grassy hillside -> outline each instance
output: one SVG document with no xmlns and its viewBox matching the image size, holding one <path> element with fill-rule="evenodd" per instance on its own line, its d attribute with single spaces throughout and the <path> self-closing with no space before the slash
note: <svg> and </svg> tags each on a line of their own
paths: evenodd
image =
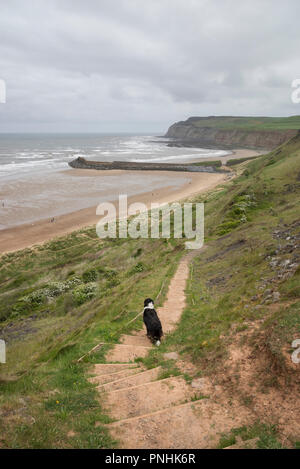
<svg viewBox="0 0 300 469">
<path fill-rule="evenodd" d="M 300 129 L 300 116 L 280 117 L 242 117 L 220 116 L 216 117 L 212 116 L 213 117 L 192 117 L 183 123 L 189 125 L 191 124 L 196 127 L 207 127 L 221 129 L 230 129 L 251 130 L 255 131 L 260 130 L 274 130 L 283 131 L 287 130 Z"/>
<path fill-rule="evenodd" d="M 271 356 L 279 367 L 284 365 L 282 349 L 289 346 L 293 339 L 300 335 L 300 287 L 300 248 L 299 244 L 300 232 L 299 204 L 300 200 L 300 141 L 296 141 L 248 164 L 241 176 L 219 193 L 212 194 L 206 202 L 207 249 L 196 259 L 189 288 L 190 308 L 185 317 L 193 326 L 200 321 L 195 337 L 189 337 L 185 347 L 196 358 L 210 356 L 209 350 L 225 352 L 219 336 L 230 331 L 233 323 L 237 327 L 245 328 L 245 321 L 268 317 L 266 335 L 272 336 L 265 341 Z M 278 297 L 277 303 L 279 311 L 268 316 L 269 308 L 275 301 Z M 280 310 L 281 302 L 285 306 Z"/>
<path fill-rule="evenodd" d="M 232 433 L 220 440 L 220 447 L 236 442 L 237 437 L 257 437 L 260 447 L 299 446 L 300 435 L 294 423 L 297 419 L 296 409 L 299 386 L 299 365 L 293 365 L 290 359 L 292 340 L 300 337 L 299 243 L 300 235 L 299 202 L 300 196 L 300 136 L 270 153 L 234 167 L 239 175 L 223 187 L 195 200 L 205 202 L 206 247 L 193 261 L 187 293 L 188 304 L 177 330 L 144 360 L 147 366 L 164 365 L 163 377 L 178 373 L 176 363 L 164 361 L 163 352 L 176 350 L 185 364 L 192 362 L 196 375 L 212 377 L 230 399 L 238 399 L 242 407 L 251 408 L 259 421 L 241 429 L 233 427 Z M 141 327 L 141 321 L 125 326 L 140 310 L 145 296 L 159 294 L 158 303 L 162 305 L 169 281 L 183 252 L 183 240 L 99 240 L 93 229 L 86 229 L 37 248 L 3 256 L 0 265 L 0 333 L 8 342 L 8 364 L 0 367 L 0 447 L 73 447 L 98 448 L 115 446 L 103 426 L 95 426 L 95 422 L 106 423 L 95 389 L 87 380 L 90 364 L 102 361 L 108 345 L 79 363 L 75 360 L 101 341 L 115 343 L 122 332 Z M 191 371 L 185 372 L 186 380 L 191 380 Z"/>
<path fill-rule="evenodd" d="M 0 263 L 0 325 L 1 337 L 7 341 L 8 347 L 7 353 L 8 363 L 0 366 L 0 446 L 17 448 L 22 447 L 40 448 L 67 447 L 101 448 L 114 445 L 104 428 L 100 426 L 95 429 L 95 422 L 106 421 L 94 388 L 87 380 L 90 363 L 101 361 L 109 346 L 105 346 L 97 353 L 78 364 L 76 360 L 100 342 L 115 343 L 121 334 L 135 327 L 142 327 L 139 320 L 127 327 L 127 323 L 142 310 L 144 297 L 159 295 L 158 304 L 162 302 L 168 287 L 168 282 L 183 251 L 174 241 L 152 240 L 98 240 L 94 229 L 85 229 L 39 247 L 3 256 Z"/>
<path fill-rule="evenodd" d="M 231 435 L 225 435 L 219 445 L 224 446 L 236 443 L 236 438 L 258 438 L 259 447 L 270 448 L 299 446 L 300 437 L 299 420 L 299 402 L 300 368 L 291 362 L 292 340 L 300 338 L 300 150 L 300 136 L 275 151 L 239 166 L 240 175 L 224 188 L 198 200 L 205 200 L 206 248 L 194 259 L 187 292 L 188 304 L 178 328 L 145 362 L 149 367 L 164 363 L 163 355 L 165 351 L 177 351 L 184 362 L 192 361 L 199 377 L 206 376 L 222 389 L 222 393 L 229 401 L 238 401 L 242 408 L 251 409 L 258 421 L 247 428 L 233 428 Z M 187 373 L 186 378 L 192 379 Z"/>
</svg>

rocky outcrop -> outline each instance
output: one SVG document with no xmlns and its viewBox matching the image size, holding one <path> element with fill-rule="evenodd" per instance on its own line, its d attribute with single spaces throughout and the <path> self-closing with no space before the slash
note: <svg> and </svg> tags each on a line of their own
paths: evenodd
<svg viewBox="0 0 300 469">
<path fill-rule="evenodd" d="M 236 147 L 243 148 L 250 148 L 270 150 L 285 142 L 297 134 L 298 130 L 289 129 L 285 130 L 258 130 L 238 128 L 222 128 L 214 127 L 212 121 L 212 126 L 201 126 L 201 118 L 191 118 L 186 121 L 179 122 L 172 125 L 168 130 L 165 137 L 174 138 L 174 142 L 169 143 L 169 145 L 187 146 L 194 145 L 207 147 L 230 148 Z"/>
<path fill-rule="evenodd" d="M 86 160 L 84 157 L 79 157 L 74 160 L 68 163 L 72 168 L 85 169 L 108 170 L 137 170 L 168 171 L 193 172 L 206 172 L 210 173 L 223 172 L 227 172 L 222 170 L 214 168 L 213 166 L 200 166 L 192 164 L 150 163 L 141 163 L 116 161 L 112 162 L 102 162 Z"/>
</svg>

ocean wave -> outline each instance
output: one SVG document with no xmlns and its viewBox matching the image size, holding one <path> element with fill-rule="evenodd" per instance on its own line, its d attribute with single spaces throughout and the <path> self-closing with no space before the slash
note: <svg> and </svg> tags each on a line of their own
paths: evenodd
<svg viewBox="0 0 300 469">
<path fill-rule="evenodd" d="M 36 159 L 40 158 L 43 159 L 45 158 L 45 154 L 41 153 L 30 153 L 28 154 L 18 154 L 14 156 L 15 158 L 20 159 Z"/>
<path fill-rule="evenodd" d="M 20 170 L 31 170 L 37 167 L 40 168 L 43 166 L 48 167 L 56 167 L 59 165 L 64 165 L 67 163 L 59 159 L 48 159 L 46 160 L 42 160 L 36 161 L 38 160 L 27 162 L 21 163 L 17 161 L 12 161 L 9 163 L 4 164 L 0 165 L 0 172 L 6 173 L 11 171 Z"/>
<path fill-rule="evenodd" d="M 140 163 L 147 162 L 160 162 L 174 160 L 178 160 L 182 159 L 187 160 L 193 160 L 199 158 L 199 157 L 204 158 L 218 157 L 227 155 L 228 153 L 224 151 L 220 151 L 215 153 L 211 152 L 210 153 L 194 154 L 183 154 L 175 155 L 163 156 L 152 158 L 133 158 L 128 161 L 133 162 Z"/>
<path fill-rule="evenodd" d="M 89 159 L 111 161 L 117 160 L 142 163 L 147 162 L 186 162 L 208 157 L 218 158 L 228 154 L 229 152 L 215 149 L 178 147 L 170 147 L 166 146 L 168 139 L 162 140 L 151 135 L 135 136 L 114 135 L 94 138 L 89 137 L 80 139 L 67 136 L 63 141 L 60 137 L 56 142 L 55 137 L 49 141 L 43 137 L 33 137 L 28 144 L 28 139 L 23 140 L 10 141 L 0 149 L 0 178 L 21 178 L 23 173 L 27 175 L 32 172 L 48 173 L 46 171 L 60 171 L 64 168 L 68 169 L 68 162 L 80 156 Z"/>
</svg>

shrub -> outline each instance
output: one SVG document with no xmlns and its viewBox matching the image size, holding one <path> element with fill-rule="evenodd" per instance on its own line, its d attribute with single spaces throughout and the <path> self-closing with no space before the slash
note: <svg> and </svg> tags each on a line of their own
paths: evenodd
<svg viewBox="0 0 300 469">
<path fill-rule="evenodd" d="M 140 256 L 142 252 L 142 248 L 138 248 L 137 250 L 133 255 L 134 258 L 136 258 Z"/>
<path fill-rule="evenodd" d="M 74 277 L 70 279 L 65 282 L 66 288 L 66 290 L 70 290 L 79 285 L 80 283 L 81 285 L 81 280 L 80 278 L 75 276 L 76 277 Z"/>
<path fill-rule="evenodd" d="M 12 309 L 12 317 L 16 316 L 23 313 L 27 313 L 31 311 L 32 309 L 36 308 L 45 302 L 46 302 L 47 298 L 43 289 L 32 292 L 31 294 L 30 294 L 19 299 Z"/>
<path fill-rule="evenodd" d="M 37 306 L 41 304 L 46 300 L 46 296 L 44 290 L 37 290 L 26 296 L 20 299 L 20 303 L 21 302 L 30 306 Z"/>
<path fill-rule="evenodd" d="M 108 280 L 106 286 L 108 288 L 112 288 L 120 284 L 120 282 L 117 278 L 113 278 L 113 279 Z"/>
<path fill-rule="evenodd" d="M 69 290 L 73 289 L 77 286 L 81 284 L 81 280 L 77 277 L 73 277 L 65 282 L 53 282 L 49 283 L 47 287 L 36 290 L 29 294 L 20 298 L 14 306 L 13 305 L 12 312 L 13 316 L 20 314 L 29 312 L 33 309 L 37 308 L 41 305 L 52 299 L 57 297 Z"/>
<path fill-rule="evenodd" d="M 65 284 L 61 282 L 53 282 L 48 285 L 48 287 L 42 290 L 44 293 L 46 297 L 51 298 L 58 296 L 66 291 L 67 287 L 66 284 Z"/>
<path fill-rule="evenodd" d="M 218 226 L 217 230 L 217 234 L 219 235 L 223 235 L 230 232 L 231 231 L 235 228 L 240 225 L 241 222 L 238 220 L 233 221 L 233 220 L 231 221 L 227 221 Z"/>
<path fill-rule="evenodd" d="M 85 284 L 86 283 L 95 282 L 97 279 L 98 275 L 96 270 L 95 269 L 91 269 L 91 270 L 86 271 L 82 274 L 82 278 Z"/>
<path fill-rule="evenodd" d="M 143 272 L 145 269 L 144 263 L 140 262 L 134 266 L 130 271 L 130 274 L 134 274 L 136 273 Z"/>
<path fill-rule="evenodd" d="M 79 277 L 74 277 L 72 278 L 71 278 L 65 282 L 53 282 L 49 284 L 46 288 L 42 290 L 44 293 L 46 297 L 51 298 L 56 297 L 67 291 L 72 289 L 82 283 Z"/>
<path fill-rule="evenodd" d="M 80 305 L 86 302 L 91 300 L 96 294 L 96 285 L 93 283 L 88 284 L 80 285 L 73 290 L 73 298 L 76 305 Z"/>
<path fill-rule="evenodd" d="M 257 206 L 256 198 L 253 193 L 249 194 L 240 194 L 234 197 L 230 209 L 227 213 L 225 219 L 222 224 L 217 227 L 217 235 L 223 235 L 231 231 L 239 225 L 248 221 L 248 212 L 253 208 Z"/>
<path fill-rule="evenodd" d="M 117 276 L 117 272 L 111 269 L 109 270 L 105 270 L 103 273 L 104 277 L 108 279 L 112 279 L 116 277 Z"/>
</svg>

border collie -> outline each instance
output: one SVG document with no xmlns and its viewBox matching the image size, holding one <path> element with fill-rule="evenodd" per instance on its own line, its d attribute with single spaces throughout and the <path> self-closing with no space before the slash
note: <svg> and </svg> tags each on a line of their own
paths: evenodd
<svg viewBox="0 0 300 469">
<path fill-rule="evenodd" d="M 162 327 L 161 323 L 159 319 L 156 311 L 154 307 L 154 303 L 151 298 L 147 298 L 144 302 L 143 320 L 147 330 L 147 335 L 150 340 L 158 346 L 160 345 L 160 341 L 163 334 Z"/>
</svg>

